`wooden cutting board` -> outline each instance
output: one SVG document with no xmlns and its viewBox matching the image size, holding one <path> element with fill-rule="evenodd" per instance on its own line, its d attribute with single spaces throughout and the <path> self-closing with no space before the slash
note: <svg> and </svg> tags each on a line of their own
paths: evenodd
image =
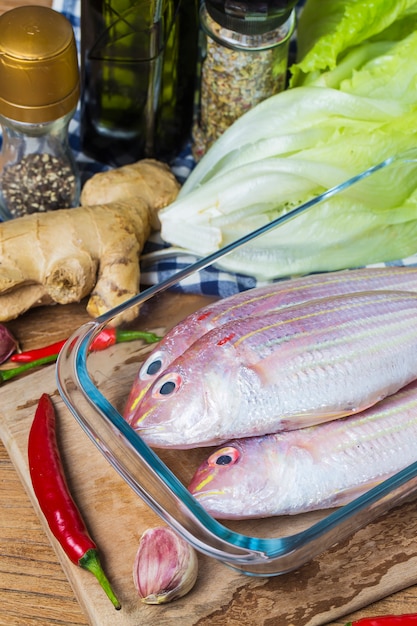
<svg viewBox="0 0 417 626">
<path fill-rule="evenodd" d="M 104 567 L 122 603 L 122 611 L 116 612 L 91 574 L 71 564 L 51 535 L 50 539 L 64 570 L 89 621 L 94 626 L 172 625 L 177 620 L 184 626 L 200 626 L 244 624 L 270 626 L 316 626 L 328 623 L 417 582 L 417 512 L 415 503 L 405 504 L 356 533 L 348 540 L 314 559 L 296 572 L 273 578 L 257 578 L 245 576 L 204 555 L 199 555 L 199 577 L 193 591 L 184 598 L 164 606 L 145 606 L 136 597 L 132 576 L 132 567 L 140 536 L 145 529 L 162 523 L 119 476 L 84 433 L 59 397 L 55 380 L 55 367 L 51 366 L 4 386 L 0 391 L 0 435 L 48 534 L 49 530 L 39 510 L 29 479 L 26 448 L 29 429 L 39 397 L 44 391 L 51 395 L 57 412 L 61 452 L 72 492 L 101 551 Z M 125 397 L 141 360 L 149 349 L 134 343 L 117 346 L 94 356 L 93 368 L 95 379 L 116 406 Z M 160 453 L 163 459 L 185 483 L 197 464 L 199 453 L 193 451 Z"/>
</svg>

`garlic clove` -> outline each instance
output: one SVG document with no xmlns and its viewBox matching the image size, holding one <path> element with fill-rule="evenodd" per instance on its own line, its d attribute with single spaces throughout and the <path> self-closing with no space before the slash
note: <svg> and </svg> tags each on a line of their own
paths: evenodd
<svg viewBox="0 0 417 626">
<path fill-rule="evenodd" d="M 16 340 L 6 326 L 0 324 L 0 364 L 5 362 L 16 350 L 18 346 L 18 344 Z"/>
<path fill-rule="evenodd" d="M 145 531 L 141 537 L 134 564 L 133 577 L 136 589 L 143 602 L 149 604 L 163 604 L 181 597 L 188 593 L 196 582 L 198 571 L 198 562 L 196 553 L 192 546 L 188 543 L 172 529 L 168 527 L 155 527 Z"/>
</svg>

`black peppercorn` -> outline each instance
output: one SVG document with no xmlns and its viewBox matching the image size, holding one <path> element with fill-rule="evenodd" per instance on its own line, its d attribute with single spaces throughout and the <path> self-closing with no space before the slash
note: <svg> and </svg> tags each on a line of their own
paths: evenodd
<svg viewBox="0 0 417 626">
<path fill-rule="evenodd" d="M 5 167 L 2 177 L 2 192 L 12 218 L 35 212 L 42 212 L 62 208 L 67 208 L 71 206 L 76 186 L 76 179 L 71 169 L 65 160 L 47 153 L 35 153 L 24 156 L 20 162 Z"/>
</svg>

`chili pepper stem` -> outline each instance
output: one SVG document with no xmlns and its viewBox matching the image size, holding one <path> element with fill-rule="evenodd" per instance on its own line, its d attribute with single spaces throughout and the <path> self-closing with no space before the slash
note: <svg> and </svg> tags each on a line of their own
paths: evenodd
<svg viewBox="0 0 417 626">
<path fill-rule="evenodd" d="M 0 370 L 0 383 L 5 382 L 21 374 L 30 369 L 43 365 L 55 362 L 58 355 L 51 355 L 20 365 L 20 366 L 9 369 Z"/>
<path fill-rule="evenodd" d="M 121 610 L 121 605 L 113 591 L 101 565 L 98 551 L 94 549 L 89 549 L 79 561 L 79 566 L 87 570 L 95 576 L 105 593 L 112 603 L 116 610 Z"/>
<path fill-rule="evenodd" d="M 148 331 L 143 331 L 123 329 L 116 329 L 116 343 L 128 342 L 134 340 L 141 339 L 150 344 L 155 343 L 161 340 L 161 337 L 152 332 Z"/>
</svg>

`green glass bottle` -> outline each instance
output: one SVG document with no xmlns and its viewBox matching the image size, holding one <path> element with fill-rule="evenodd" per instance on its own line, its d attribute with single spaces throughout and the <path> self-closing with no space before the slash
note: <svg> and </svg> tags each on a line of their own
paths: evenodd
<svg viewBox="0 0 417 626">
<path fill-rule="evenodd" d="M 98 161 L 115 166 L 123 165 L 145 157 L 153 157 L 169 161 L 191 132 L 194 81 L 197 58 L 198 32 L 198 0 L 81 0 L 81 144 L 84 152 Z"/>
</svg>

